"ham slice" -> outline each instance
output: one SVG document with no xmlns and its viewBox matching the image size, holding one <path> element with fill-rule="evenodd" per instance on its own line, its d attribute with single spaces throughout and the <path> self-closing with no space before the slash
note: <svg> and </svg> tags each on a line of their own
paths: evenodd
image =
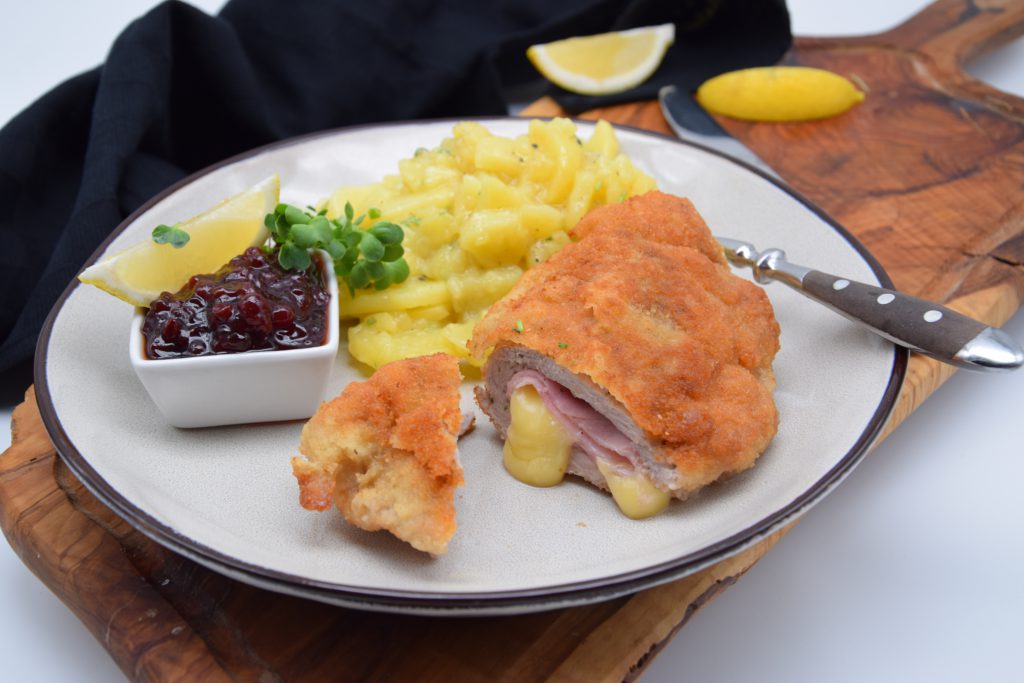
<svg viewBox="0 0 1024 683">
<path fill-rule="evenodd" d="M 592 459 L 601 458 L 620 469 L 627 468 L 632 471 L 639 457 L 636 447 L 611 421 L 585 402 L 575 396 L 566 388 L 536 370 L 528 369 L 517 373 L 510 379 L 506 390 L 510 397 L 515 390 L 531 384 L 541 397 L 547 409 L 571 436 L 576 446 Z"/>
</svg>

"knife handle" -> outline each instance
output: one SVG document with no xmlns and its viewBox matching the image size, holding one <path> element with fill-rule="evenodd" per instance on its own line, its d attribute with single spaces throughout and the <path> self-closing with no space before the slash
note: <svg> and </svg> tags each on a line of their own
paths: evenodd
<svg viewBox="0 0 1024 683">
<path fill-rule="evenodd" d="M 799 266 L 786 261 L 784 252 L 774 249 L 761 253 L 753 265 L 757 281 L 780 280 L 853 321 L 863 324 L 893 342 L 947 363 L 974 370 L 1008 370 L 1017 368 L 1024 364 L 1024 351 L 1005 333 L 938 304 L 892 290 L 859 282 Z"/>
</svg>

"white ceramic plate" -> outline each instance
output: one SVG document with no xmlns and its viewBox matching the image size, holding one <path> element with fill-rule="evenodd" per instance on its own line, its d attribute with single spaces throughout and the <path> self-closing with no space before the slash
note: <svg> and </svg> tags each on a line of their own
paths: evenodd
<svg viewBox="0 0 1024 683">
<path fill-rule="evenodd" d="M 433 560 L 383 532 L 369 533 L 347 526 L 338 514 L 302 510 L 288 460 L 296 454 L 301 422 L 180 431 L 165 424 L 130 367 L 125 344 L 133 309 L 94 288 L 71 284 L 50 315 L 36 354 L 36 384 L 45 424 L 62 457 L 93 493 L 151 538 L 218 571 L 264 587 L 358 608 L 411 612 L 476 614 L 524 612 L 608 599 L 687 574 L 741 550 L 803 512 L 836 484 L 864 454 L 892 407 L 907 362 L 905 353 L 779 284 L 767 288 L 782 329 L 782 349 L 775 362 L 780 431 L 755 468 L 642 522 L 619 515 L 609 496 L 571 480 L 551 490 L 522 486 L 503 471 L 498 438 L 464 391 L 463 409 L 477 412 L 477 429 L 459 443 L 466 484 L 457 497 L 458 531 L 446 556 Z M 786 249 L 792 261 L 868 282 L 890 284 L 881 269 L 853 239 L 787 188 L 714 153 L 666 137 L 620 128 L 620 142 L 636 164 L 655 176 L 663 190 L 691 197 L 715 233 Z M 153 226 L 191 215 L 275 172 L 282 174 L 282 200 L 298 204 L 314 203 L 340 185 L 376 181 L 419 147 L 432 147 L 450 132 L 451 120 L 362 127 L 318 134 L 259 149 L 192 176 L 151 201 L 123 224 L 93 258 L 144 239 Z M 341 353 L 330 380 L 331 397 L 359 375 Z M 512 136 L 526 131 L 523 119 L 484 120 L 495 133 Z M 590 134 L 589 124 L 580 123 L 582 137 Z"/>
</svg>

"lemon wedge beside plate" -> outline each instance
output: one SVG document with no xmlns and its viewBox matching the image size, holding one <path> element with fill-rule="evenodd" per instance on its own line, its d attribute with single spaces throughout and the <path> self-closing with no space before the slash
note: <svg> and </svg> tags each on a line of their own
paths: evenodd
<svg viewBox="0 0 1024 683">
<path fill-rule="evenodd" d="M 149 239 L 110 256 L 85 269 L 78 277 L 81 282 L 95 286 L 135 306 L 147 306 L 164 291 L 174 292 L 181 288 L 192 275 L 214 272 L 249 247 L 264 244 L 269 234 L 264 224 L 264 217 L 273 211 L 278 202 L 280 182 L 276 174 L 200 214 L 176 225 L 189 234 L 190 239 L 183 247 L 175 248 L 169 244 L 158 244 Z"/>
<path fill-rule="evenodd" d="M 588 95 L 602 95 L 625 91 L 642 83 L 654 73 L 663 60 L 667 50 L 674 41 L 675 31 L 673 23 L 581 37 L 575 37 L 544 44 L 534 45 L 527 49 L 527 56 L 534 66 L 545 78 L 564 89 L 576 93 Z"/>
<path fill-rule="evenodd" d="M 843 113 L 864 99 L 864 94 L 848 79 L 836 73 L 817 68 L 796 66 L 772 66 L 748 68 L 719 75 L 703 83 L 696 92 L 697 101 L 707 110 L 721 115 L 743 120 L 781 122 L 802 121 L 826 118 Z"/>
</svg>

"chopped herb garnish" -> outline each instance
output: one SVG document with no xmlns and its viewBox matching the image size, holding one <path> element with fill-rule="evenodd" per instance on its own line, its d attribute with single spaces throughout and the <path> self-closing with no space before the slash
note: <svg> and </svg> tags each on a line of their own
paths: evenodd
<svg viewBox="0 0 1024 683">
<path fill-rule="evenodd" d="M 285 269 L 300 270 L 308 268 L 311 262 L 308 249 L 323 249 L 330 254 L 334 262 L 336 276 L 345 282 L 352 294 L 358 289 L 372 287 L 379 290 L 404 281 L 409 275 L 409 267 L 403 256 L 404 250 L 401 244 L 405 233 L 399 225 L 381 220 L 365 230 L 358 227 L 364 216 L 354 219 L 354 211 L 350 203 L 346 203 L 344 216 L 328 220 L 325 208 L 314 214 L 292 205 L 280 204 L 264 220 L 279 248 L 278 261 Z M 368 215 L 372 218 L 380 215 L 379 209 L 371 209 Z"/>
<path fill-rule="evenodd" d="M 568 344 L 564 342 L 558 342 L 558 347 L 563 349 L 568 347 Z"/>
<path fill-rule="evenodd" d="M 369 218 L 375 220 L 381 216 L 381 211 L 376 208 L 370 208 L 367 214 Z"/>
<path fill-rule="evenodd" d="M 190 241 L 190 234 L 176 225 L 172 226 L 161 224 L 152 230 L 152 238 L 155 243 L 160 244 L 169 244 L 176 249 L 183 247 Z"/>
<path fill-rule="evenodd" d="M 521 320 L 517 320 L 515 326 L 511 329 L 518 334 L 521 334 L 524 330 L 523 324 Z"/>
</svg>

